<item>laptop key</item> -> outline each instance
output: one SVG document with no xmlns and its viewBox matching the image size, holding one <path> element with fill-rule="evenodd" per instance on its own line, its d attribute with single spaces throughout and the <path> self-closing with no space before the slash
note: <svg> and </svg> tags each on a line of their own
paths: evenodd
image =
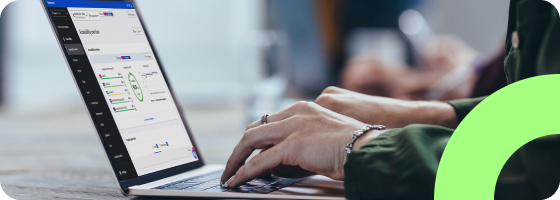
<svg viewBox="0 0 560 200">
<path fill-rule="evenodd" d="M 171 187 L 161 188 L 164 190 L 181 190 L 185 188 L 186 187 L 169 186 Z"/>
<path fill-rule="evenodd" d="M 204 182 L 212 180 L 217 179 L 217 177 L 211 176 L 205 176 L 207 177 L 202 177 L 195 180 L 197 181 Z"/>
<path fill-rule="evenodd" d="M 181 184 L 199 184 L 203 182 L 200 181 L 185 181 L 187 182 L 178 183 Z"/>
<path fill-rule="evenodd" d="M 229 192 L 237 192 L 246 193 L 251 191 L 255 189 L 254 187 L 246 186 L 247 185 L 243 185 L 237 188 L 230 189 Z"/>
<path fill-rule="evenodd" d="M 166 185 L 162 185 L 157 187 L 151 188 L 154 189 L 161 189 L 169 186 L 169 184 L 164 184 Z"/>
<path fill-rule="evenodd" d="M 202 191 L 211 187 L 203 186 L 195 186 L 193 187 L 182 189 L 184 191 Z"/>
<path fill-rule="evenodd" d="M 201 182 L 201 184 L 219 184 L 219 180 L 211 180 L 209 181 Z"/>
<path fill-rule="evenodd" d="M 205 189 L 211 188 L 219 185 L 217 184 L 202 184 L 200 185 L 195 186 L 197 187 L 201 187 Z"/>
<path fill-rule="evenodd" d="M 246 185 L 242 185 L 237 189 L 244 191 L 251 191 L 255 189 L 255 187 L 250 186 Z"/>
<path fill-rule="evenodd" d="M 156 187 L 152 188 L 153 189 L 162 189 L 176 184 L 175 181 L 174 183 L 170 183 L 166 184 Z"/>
<path fill-rule="evenodd" d="M 152 188 L 153 189 L 177 190 L 200 191 L 207 189 L 210 189 L 214 187 L 219 185 L 222 171 L 217 171 L 205 175 L 194 177 L 189 178 L 177 181 L 156 187 Z"/>
<path fill-rule="evenodd" d="M 197 185 L 197 183 L 182 183 L 172 186 L 175 187 L 181 187 L 185 188 L 190 187 Z"/>
</svg>

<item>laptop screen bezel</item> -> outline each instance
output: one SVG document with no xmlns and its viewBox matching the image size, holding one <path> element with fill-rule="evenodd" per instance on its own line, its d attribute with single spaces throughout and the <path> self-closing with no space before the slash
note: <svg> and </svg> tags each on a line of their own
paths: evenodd
<svg viewBox="0 0 560 200">
<path fill-rule="evenodd" d="M 108 148 L 102 143 L 106 155 L 112 167 L 114 175 L 118 183 L 123 194 L 128 195 L 128 188 L 136 185 L 140 185 L 158 180 L 189 171 L 203 166 L 204 164 L 203 158 L 190 129 L 186 121 L 186 117 L 184 115 L 171 86 L 166 75 L 164 68 L 161 62 L 160 62 L 158 54 L 151 41 L 149 31 L 147 27 L 144 24 L 140 10 L 134 0 L 94 0 L 98 1 L 129 2 L 132 3 L 137 13 L 138 18 L 143 28 L 149 44 L 151 47 L 156 61 L 160 67 L 164 80 L 167 82 L 172 98 L 176 100 L 175 104 L 179 112 L 180 117 L 190 139 L 197 153 L 199 160 L 177 166 L 126 180 L 120 180 L 117 170 L 113 162 L 110 158 Z M 69 68 L 71 68 L 68 56 L 69 56 L 62 48 L 63 44 L 60 40 L 52 18 L 48 12 L 48 7 L 46 4 L 46 0 L 40 0 L 45 12 L 61 48 L 61 49 Z M 94 114 L 90 109 L 88 104 L 84 101 L 84 95 L 79 89 L 81 96 L 90 116 L 93 123 Z M 97 126 L 94 122 L 93 124 L 100 139 L 102 142 L 102 136 Z M 70 70 L 74 81 L 76 80 L 73 70 Z M 76 81 L 77 88 L 79 86 Z"/>
</svg>

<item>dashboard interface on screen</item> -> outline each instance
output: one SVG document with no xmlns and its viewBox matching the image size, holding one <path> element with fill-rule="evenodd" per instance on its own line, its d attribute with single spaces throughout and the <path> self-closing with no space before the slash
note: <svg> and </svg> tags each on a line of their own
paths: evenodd
<svg viewBox="0 0 560 200">
<path fill-rule="evenodd" d="M 146 36 L 133 4 L 129 2 L 69 0 L 45 0 L 48 13 L 51 17 L 55 30 L 65 52 L 75 79 L 88 107 L 102 140 L 115 167 L 121 181 L 199 160 L 183 123 L 176 105 Z"/>
</svg>

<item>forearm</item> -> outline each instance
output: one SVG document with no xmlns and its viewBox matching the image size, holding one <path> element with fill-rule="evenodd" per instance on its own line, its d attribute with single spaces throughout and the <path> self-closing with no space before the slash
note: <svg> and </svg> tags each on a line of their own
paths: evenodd
<svg viewBox="0 0 560 200">
<path fill-rule="evenodd" d="M 377 101 L 371 101 L 372 105 L 367 106 L 370 110 L 364 111 L 372 114 L 364 115 L 358 119 L 368 123 L 385 125 L 389 128 L 400 128 L 414 124 L 420 124 L 435 125 L 455 129 L 459 123 L 455 110 L 450 104 L 444 102 L 430 101 L 408 101 L 379 97 L 374 97 Z"/>
<path fill-rule="evenodd" d="M 442 126 L 450 128 L 456 128 L 459 122 L 454 107 L 447 103 L 441 102 L 419 101 L 409 101 L 383 97 L 373 96 L 357 93 L 342 89 L 333 87 L 328 87 L 316 101 L 316 103 L 328 109 L 333 111 L 372 125 L 380 124 L 390 128 L 401 128 L 413 124 L 425 124 Z"/>
<path fill-rule="evenodd" d="M 458 126 L 459 122 L 455 111 L 453 107 L 449 104 L 444 102 L 428 101 L 421 101 L 416 103 L 419 104 L 411 111 L 409 117 L 410 121 L 405 125 L 416 124 L 421 124 L 436 125 L 454 129 Z"/>
<path fill-rule="evenodd" d="M 452 128 L 456 127 L 458 123 L 457 120 L 454 109 L 450 104 L 438 102 L 417 102 L 424 105 L 418 105 L 415 111 L 422 114 L 417 114 L 418 119 L 416 120 L 426 122 L 424 123 L 410 123 L 413 124 L 426 124 L 437 125 L 445 127 Z M 355 141 L 352 150 L 358 150 L 387 131 L 388 130 L 381 131 L 375 130 L 367 133 Z"/>
</svg>

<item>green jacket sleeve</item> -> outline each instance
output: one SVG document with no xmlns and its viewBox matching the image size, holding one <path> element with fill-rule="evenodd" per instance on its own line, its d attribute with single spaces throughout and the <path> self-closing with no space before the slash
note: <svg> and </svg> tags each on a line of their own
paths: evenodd
<svg viewBox="0 0 560 200">
<path fill-rule="evenodd" d="M 456 100 L 447 102 L 453 106 L 457 115 L 458 121 L 461 122 L 467 115 L 470 111 L 486 98 L 487 97 L 479 97 L 481 98 L 466 99 Z"/>
<path fill-rule="evenodd" d="M 349 156 L 344 168 L 345 172 L 345 183 L 346 199 L 353 200 L 369 199 L 376 200 L 433 200 L 434 194 L 435 181 L 439 163 L 445 147 L 454 130 L 441 127 L 428 125 L 412 125 L 404 128 L 389 130 L 360 149 L 352 152 Z M 557 190 L 560 179 L 560 134 L 541 138 L 528 143 L 512 155 L 503 168 L 497 181 L 495 192 L 495 200 L 539 200 L 548 198 Z M 473 148 L 486 148 L 490 149 L 493 147 L 477 147 L 473 144 Z"/>
<path fill-rule="evenodd" d="M 421 125 L 412 125 L 401 129 L 390 130 L 370 142 L 362 148 L 351 153 L 344 167 L 346 176 L 345 183 L 346 197 L 351 200 L 360 199 L 398 200 L 403 199 L 428 200 L 433 198 L 436 173 L 442 153 L 454 130 L 435 126 Z M 512 0 L 510 6 L 510 13 L 506 47 L 508 55 L 505 60 L 505 71 L 509 84 L 528 78 L 540 75 L 560 73 L 560 17 L 557 10 L 549 2 L 538 0 Z M 510 199 L 544 199 L 550 197 L 556 190 L 560 181 L 560 136 L 556 135 L 540 138 L 526 144 L 511 156 L 503 168 L 497 181 L 495 191 L 495 199 L 501 200 Z M 470 111 L 485 98 L 460 100 L 448 102 L 455 108 L 459 121 L 463 120 Z M 492 147 L 479 147 L 473 144 L 473 148 L 486 148 L 491 151 Z M 531 131 L 531 124 L 527 124 L 527 131 Z"/>
<path fill-rule="evenodd" d="M 350 200 L 361 199 L 416 199 L 420 200 L 427 199 L 433 199 L 436 173 L 443 151 L 454 130 L 436 126 L 426 125 L 412 125 L 401 129 L 394 129 L 386 132 L 360 149 L 352 152 L 349 156 L 344 168 L 345 172 L 345 184 L 346 198 Z"/>
</svg>

